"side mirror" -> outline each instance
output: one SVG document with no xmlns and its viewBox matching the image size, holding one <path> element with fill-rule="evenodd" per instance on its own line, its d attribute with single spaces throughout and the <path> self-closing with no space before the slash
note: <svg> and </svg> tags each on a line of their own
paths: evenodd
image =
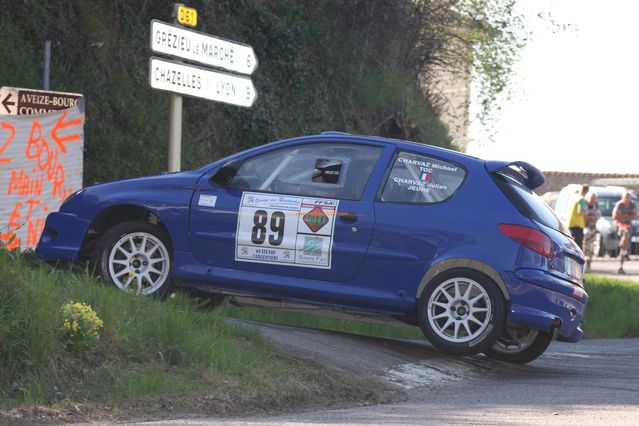
<svg viewBox="0 0 639 426">
<path fill-rule="evenodd" d="M 237 173 L 242 161 L 234 160 L 225 164 L 210 178 L 210 182 L 214 185 L 221 187 L 225 187 L 229 185 Z"/>
</svg>

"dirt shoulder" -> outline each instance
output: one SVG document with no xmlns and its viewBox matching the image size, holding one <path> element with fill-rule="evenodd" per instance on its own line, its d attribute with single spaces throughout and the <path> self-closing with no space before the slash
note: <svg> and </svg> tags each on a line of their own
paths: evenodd
<svg viewBox="0 0 639 426">
<path fill-rule="evenodd" d="M 185 418 L 279 414 L 329 408 L 339 408 L 381 404 L 405 399 L 405 394 L 402 388 L 366 371 L 338 363 L 332 364 L 321 357 L 317 359 L 307 356 L 300 356 L 303 352 L 298 345 L 305 343 L 298 340 L 288 345 L 277 344 L 283 334 L 294 335 L 292 327 L 247 324 L 263 330 L 264 337 L 275 344 L 273 355 L 284 361 L 285 370 L 279 373 L 280 381 L 273 383 L 249 383 L 256 378 L 238 378 L 235 383 L 225 379 L 214 389 L 195 398 L 139 398 L 123 401 L 111 401 L 84 403 L 65 401 L 49 406 L 35 405 L 0 411 L 0 425 L 18 425 L 80 423 L 101 423 L 162 420 Z M 329 340 L 335 340 L 326 348 L 344 345 L 343 349 L 336 352 L 337 357 L 349 348 L 337 333 L 299 329 L 298 334 L 303 334 L 310 340 L 316 340 L 317 346 Z M 336 334 L 335 339 L 331 339 L 331 334 Z"/>
<path fill-rule="evenodd" d="M 425 341 L 380 338 L 306 328 L 231 320 L 235 323 L 258 329 L 264 338 L 274 346 L 274 355 L 285 359 L 286 371 L 281 375 L 283 382 L 264 388 L 264 383 L 246 384 L 224 382 L 217 388 L 194 399 L 140 399 L 117 402 L 83 404 L 64 402 L 49 407 L 35 406 L 0 412 L 0 424 L 41 424 L 90 422 L 94 423 L 129 422 L 207 417 L 228 417 L 301 412 L 320 409 L 376 405 L 405 400 L 411 388 L 436 388 L 443 384 L 495 373 L 501 366 L 481 357 L 454 358 L 443 355 Z"/>
</svg>

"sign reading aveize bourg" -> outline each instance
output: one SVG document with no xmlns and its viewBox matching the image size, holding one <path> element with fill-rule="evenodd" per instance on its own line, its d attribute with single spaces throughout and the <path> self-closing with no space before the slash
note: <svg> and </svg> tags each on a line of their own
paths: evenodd
<svg viewBox="0 0 639 426">
<path fill-rule="evenodd" d="M 42 231 L 46 217 L 49 212 L 58 210 L 63 201 L 74 192 L 82 187 L 83 157 L 83 127 L 85 118 L 82 104 L 71 108 L 42 115 L 26 116 L 0 116 L 0 194 L 0 244 L 10 249 L 35 247 Z"/>
<path fill-rule="evenodd" d="M 77 105 L 78 100 L 84 95 L 77 93 L 59 92 L 10 87 L 2 87 L 0 90 L 0 114 L 19 115 L 27 115 L 42 114 L 48 112 L 69 108 Z"/>
</svg>

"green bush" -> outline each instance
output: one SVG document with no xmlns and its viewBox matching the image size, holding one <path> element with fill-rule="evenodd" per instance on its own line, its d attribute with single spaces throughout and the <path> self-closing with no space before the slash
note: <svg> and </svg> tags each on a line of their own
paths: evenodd
<svg viewBox="0 0 639 426">
<path fill-rule="evenodd" d="M 388 116 L 401 115 L 413 135 L 430 144 L 450 147 L 450 139 L 427 98 L 419 95 L 417 70 L 408 59 L 396 49 L 408 35 L 396 30 L 395 23 L 414 19 L 411 2 L 385 2 L 367 13 L 368 1 L 347 1 L 301 2 L 294 0 L 275 0 L 264 2 L 249 0 L 227 0 L 211 2 L 191 2 L 199 11 L 199 30 L 252 45 L 261 63 L 252 77 L 259 93 L 258 102 L 250 109 L 186 98 L 184 102 L 182 154 L 184 170 L 197 167 L 237 151 L 282 138 L 333 130 L 383 135 L 382 121 Z M 4 23 L 0 37 L 0 86 L 41 88 L 42 41 L 52 39 L 51 89 L 84 93 L 86 101 L 84 184 L 166 171 L 169 96 L 153 89 L 148 85 L 149 29 L 151 18 L 169 21 L 173 1 L 115 0 L 68 1 L 28 0 L 19 8 L 12 1 L 0 0 L 0 22 Z M 418 110 L 407 105 L 416 102 L 424 107 Z M 376 36 L 372 38 L 368 28 L 374 24 Z M 433 127 L 444 130 L 432 133 Z"/>
</svg>

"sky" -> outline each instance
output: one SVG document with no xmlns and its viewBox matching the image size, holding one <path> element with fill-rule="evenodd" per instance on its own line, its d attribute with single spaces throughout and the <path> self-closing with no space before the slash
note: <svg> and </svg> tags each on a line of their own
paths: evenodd
<svg viewBox="0 0 639 426">
<path fill-rule="evenodd" d="M 488 159 L 521 160 L 526 161 L 545 171 L 569 171 L 623 173 L 639 173 L 639 136 L 636 131 L 639 121 L 639 30 L 636 25 L 639 18 L 639 1 L 629 0 L 518 0 L 518 5 L 532 34 L 531 38 L 522 52 L 512 83 L 510 100 L 503 101 L 496 123 L 490 130 L 494 134 L 493 141 L 488 140 L 488 130 L 471 117 L 469 154 Z M 549 17 L 566 29 L 558 31 L 550 22 Z"/>
</svg>

